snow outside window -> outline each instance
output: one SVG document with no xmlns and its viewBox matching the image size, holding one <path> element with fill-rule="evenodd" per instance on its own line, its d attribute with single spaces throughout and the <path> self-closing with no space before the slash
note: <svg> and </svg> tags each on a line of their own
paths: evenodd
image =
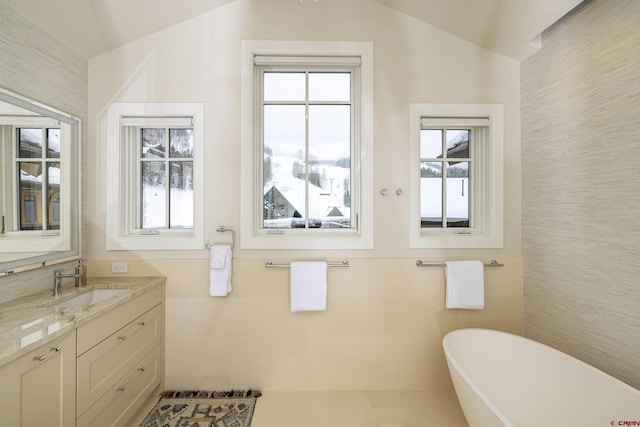
<svg viewBox="0 0 640 427">
<path fill-rule="evenodd" d="M 203 144 L 203 109 L 201 104 L 112 104 L 108 116 L 108 130 L 117 136 L 108 140 L 114 143 L 110 148 L 108 160 L 108 175 L 112 184 L 108 186 L 108 201 L 118 206 L 118 215 L 112 215 L 107 220 L 108 241 L 106 249 L 202 249 L 203 243 L 202 197 L 203 177 L 202 166 Z"/>
<path fill-rule="evenodd" d="M 502 105 L 455 105 L 411 104 L 411 156 L 412 160 L 411 221 L 411 247 L 422 248 L 487 248 L 502 247 L 502 124 Z"/>
<path fill-rule="evenodd" d="M 243 165 L 251 178 L 242 182 L 243 193 L 250 196 L 243 198 L 243 228 L 254 231 L 241 242 L 248 248 L 362 248 L 371 246 L 370 226 L 372 222 L 370 202 L 362 199 L 363 190 L 371 186 L 371 159 L 365 156 L 371 143 L 371 104 L 370 45 L 365 43 L 326 43 L 245 42 L 245 86 L 254 97 L 243 96 L 243 111 L 254 116 L 243 135 Z M 303 44 L 311 47 L 298 50 Z M 260 53 L 262 47 L 270 53 Z"/>
</svg>

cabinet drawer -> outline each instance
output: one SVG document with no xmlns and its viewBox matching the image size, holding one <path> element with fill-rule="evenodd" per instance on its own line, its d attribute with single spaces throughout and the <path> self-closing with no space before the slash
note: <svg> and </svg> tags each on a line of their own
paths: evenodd
<svg viewBox="0 0 640 427">
<path fill-rule="evenodd" d="M 142 313 L 146 312 L 162 302 L 162 287 L 159 286 L 140 295 L 84 325 L 80 326 L 77 330 L 77 354 L 80 355 L 88 350 L 110 335 L 114 333 L 138 317 Z"/>
<path fill-rule="evenodd" d="M 117 387 L 124 375 L 139 364 L 141 359 L 161 343 L 162 325 L 162 306 L 158 306 L 139 317 L 80 356 L 77 361 L 77 414 L 81 415 L 86 411 L 104 394 L 111 389 Z"/>
<path fill-rule="evenodd" d="M 148 397 L 150 392 L 161 383 L 161 345 L 157 347 L 137 364 L 99 399 L 96 403 L 77 420 L 77 427 L 84 427 L 123 426 L 131 416 Z"/>
</svg>

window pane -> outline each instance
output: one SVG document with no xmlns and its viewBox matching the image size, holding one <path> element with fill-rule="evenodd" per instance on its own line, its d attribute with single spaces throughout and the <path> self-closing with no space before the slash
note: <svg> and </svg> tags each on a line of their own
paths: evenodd
<svg viewBox="0 0 640 427">
<path fill-rule="evenodd" d="M 469 162 L 460 162 L 458 163 L 449 163 L 447 170 L 447 227 L 469 227 L 469 206 L 470 201 L 469 194 Z"/>
<path fill-rule="evenodd" d="M 47 229 L 60 229 L 59 216 L 60 184 L 60 163 L 48 163 L 48 178 L 47 201 L 47 216 L 48 214 L 47 223 Z"/>
<path fill-rule="evenodd" d="M 299 223 L 305 212 L 305 182 L 306 172 L 305 163 L 306 159 L 305 146 L 305 107 L 300 105 L 293 106 L 287 105 L 266 105 L 264 109 L 264 123 L 263 182 L 264 196 L 263 221 L 264 228 L 290 228 L 292 224 L 292 218 L 297 218 L 294 222 Z"/>
<path fill-rule="evenodd" d="M 19 158 L 42 158 L 43 139 L 43 132 L 41 128 L 34 129 L 20 128 L 18 131 L 18 148 Z"/>
<path fill-rule="evenodd" d="M 349 101 L 351 98 L 351 73 L 309 73 L 309 101 Z"/>
<path fill-rule="evenodd" d="M 41 186 L 43 181 L 42 172 L 42 162 L 18 162 L 19 174 L 20 188 L 27 187 L 32 187 L 39 188 L 39 191 L 41 191 Z"/>
<path fill-rule="evenodd" d="M 447 140 L 447 157 L 452 158 L 469 158 L 469 138 L 470 130 L 446 130 Z"/>
<path fill-rule="evenodd" d="M 141 156 L 144 158 L 164 158 L 166 151 L 166 137 L 165 139 L 166 129 L 162 128 L 157 129 L 155 128 L 146 128 L 142 130 L 142 137 Z"/>
<path fill-rule="evenodd" d="M 170 162 L 170 228 L 193 228 L 193 162 L 189 161 L 184 161 L 180 162 Z"/>
<path fill-rule="evenodd" d="M 60 129 L 52 128 L 47 130 L 47 158 L 60 158 Z"/>
<path fill-rule="evenodd" d="M 193 158 L 193 129 L 169 129 L 170 143 L 170 157 L 175 158 Z"/>
<path fill-rule="evenodd" d="M 443 130 L 421 130 L 420 135 L 420 158 L 438 158 L 442 157 L 442 140 Z"/>
<path fill-rule="evenodd" d="M 264 101 L 304 101 L 306 90 L 305 73 L 290 73 L 264 72 Z"/>
<path fill-rule="evenodd" d="M 166 185 L 165 162 L 142 162 L 142 180 L 142 228 L 166 228 Z"/>
<path fill-rule="evenodd" d="M 39 203 L 38 201 L 42 196 L 43 187 L 42 162 L 18 162 L 18 198 L 21 202 L 18 206 L 20 222 L 20 230 L 42 230 L 42 216 L 38 207 Z"/>
<path fill-rule="evenodd" d="M 304 152 L 305 132 L 305 107 L 302 105 L 268 105 L 264 107 L 264 142 L 265 150 L 268 148 L 278 155 L 295 155 L 300 157 L 300 149 Z"/>
<path fill-rule="evenodd" d="M 309 106 L 309 228 L 347 228 L 351 227 L 350 200 L 350 192 L 351 170 L 350 165 L 351 151 L 351 107 L 347 105 Z"/>
<path fill-rule="evenodd" d="M 442 177 L 442 162 L 421 162 L 420 199 L 421 228 L 436 227 L 443 227 L 442 216 L 442 188 L 443 184 Z"/>
</svg>

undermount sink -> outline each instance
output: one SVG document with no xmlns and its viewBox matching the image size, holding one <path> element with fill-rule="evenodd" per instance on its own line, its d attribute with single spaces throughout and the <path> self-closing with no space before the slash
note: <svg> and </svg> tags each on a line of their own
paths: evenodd
<svg viewBox="0 0 640 427">
<path fill-rule="evenodd" d="M 75 309 L 85 308 L 91 306 L 115 295 L 125 290 L 126 289 L 105 289 L 101 288 L 99 289 L 94 289 L 53 305 L 53 307 L 60 309 L 70 308 Z"/>
</svg>

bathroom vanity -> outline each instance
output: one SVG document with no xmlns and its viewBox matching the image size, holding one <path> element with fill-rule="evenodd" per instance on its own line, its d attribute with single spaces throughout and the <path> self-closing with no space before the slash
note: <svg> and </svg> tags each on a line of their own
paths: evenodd
<svg viewBox="0 0 640 427">
<path fill-rule="evenodd" d="M 0 410 L 3 425 L 27 427 L 36 426 L 124 426 L 146 400 L 162 391 L 164 374 L 163 361 L 164 278 L 101 278 L 91 279 L 88 287 L 64 289 L 61 297 L 54 299 L 49 290 L 0 305 Z"/>
</svg>

